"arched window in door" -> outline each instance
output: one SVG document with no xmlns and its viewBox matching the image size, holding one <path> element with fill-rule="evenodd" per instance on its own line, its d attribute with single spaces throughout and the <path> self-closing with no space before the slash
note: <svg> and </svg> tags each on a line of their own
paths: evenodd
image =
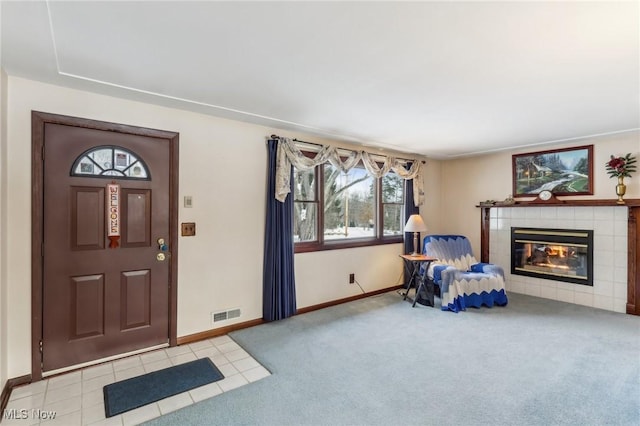
<svg viewBox="0 0 640 426">
<path fill-rule="evenodd" d="M 114 146 L 98 146 L 86 151 L 76 158 L 71 169 L 71 176 L 96 177 L 105 178 L 152 180 L 147 166 L 144 161 L 131 151 L 125 148 Z"/>
</svg>

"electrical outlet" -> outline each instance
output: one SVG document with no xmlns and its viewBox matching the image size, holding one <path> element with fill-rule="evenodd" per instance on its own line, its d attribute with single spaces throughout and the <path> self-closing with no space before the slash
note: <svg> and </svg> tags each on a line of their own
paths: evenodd
<svg viewBox="0 0 640 426">
<path fill-rule="evenodd" d="M 354 273 L 350 273 L 349 276 L 349 283 L 352 284 L 355 282 L 355 275 Z"/>
<path fill-rule="evenodd" d="M 194 223 L 182 223 L 181 226 L 181 235 L 184 236 L 195 236 L 196 234 L 196 224 Z"/>
</svg>

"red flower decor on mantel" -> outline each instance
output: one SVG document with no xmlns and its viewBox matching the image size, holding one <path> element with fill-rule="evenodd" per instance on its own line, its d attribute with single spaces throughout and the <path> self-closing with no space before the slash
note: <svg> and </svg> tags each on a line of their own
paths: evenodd
<svg viewBox="0 0 640 426">
<path fill-rule="evenodd" d="M 615 157 L 611 154 L 611 159 L 606 164 L 606 169 L 611 178 L 617 177 L 618 183 L 616 186 L 617 204 L 625 204 L 623 197 L 626 192 L 626 186 L 624 183 L 624 177 L 631 177 L 631 173 L 636 171 L 636 158 L 627 153 L 625 157 Z"/>
<path fill-rule="evenodd" d="M 631 177 L 631 173 L 636 171 L 636 158 L 630 155 L 632 153 L 627 153 L 625 157 L 615 157 L 611 154 L 611 158 L 606 164 L 606 169 L 611 178 L 616 177 Z"/>
</svg>

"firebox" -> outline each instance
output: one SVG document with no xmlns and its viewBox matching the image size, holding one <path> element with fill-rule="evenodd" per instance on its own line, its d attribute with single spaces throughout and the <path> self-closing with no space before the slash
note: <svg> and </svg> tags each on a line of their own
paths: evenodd
<svg viewBox="0 0 640 426">
<path fill-rule="evenodd" d="M 585 285 L 593 286 L 593 230 L 526 228 L 511 227 L 511 274 L 521 275 Z"/>
</svg>

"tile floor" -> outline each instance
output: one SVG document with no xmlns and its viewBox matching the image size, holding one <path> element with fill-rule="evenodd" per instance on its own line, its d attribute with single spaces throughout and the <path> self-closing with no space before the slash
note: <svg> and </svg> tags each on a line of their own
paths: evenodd
<svg viewBox="0 0 640 426">
<path fill-rule="evenodd" d="M 189 405 L 269 376 L 271 374 L 227 335 L 171 348 L 160 349 L 67 373 L 13 389 L 2 422 L 2 426 L 15 425 L 25 426 L 42 424 L 71 426 L 76 425 L 115 425 L 122 426 L 135 425 Z M 157 402 L 107 419 L 105 415 L 103 396 L 103 386 L 114 382 L 208 356 L 224 375 L 225 379 L 162 400 Z M 10 410 L 17 410 L 18 417 L 27 417 L 8 419 L 5 414 Z M 49 412 L 55 412 L 55 418 L 47 418 Z"/>
</svg>

